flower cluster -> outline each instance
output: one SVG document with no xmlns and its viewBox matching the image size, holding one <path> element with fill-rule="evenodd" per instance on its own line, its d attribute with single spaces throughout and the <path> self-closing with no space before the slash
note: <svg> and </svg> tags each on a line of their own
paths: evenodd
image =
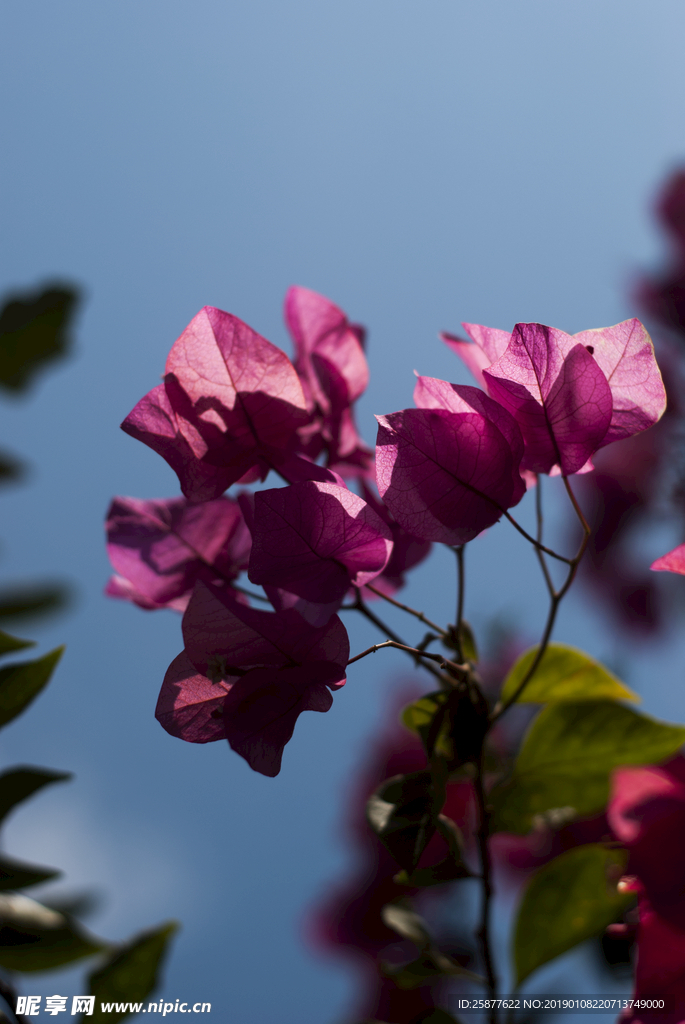
<svg viewBox="0 0 685 1024">
<path fill-rule="evenodd" d="M 239 319 L 216 308 L 205 307 L 172 345 L 161 384 L 145 395 L 121 427 L 162 455 L 178 475 L 184 498 L 154 500 L 115 498 L 107 519 L 109 551 L 116 573 L 106 590 L 149 610 L 166 607 L 183 612 L 184 651 L 168 668 L 156 714 L 169 733 L 199 744 L 225 738 L 256 770 L 274 776 L 300 711 L 329 709 L 332 691 L 344 684 L 349 652 L 347 633 L 337 614 L 348 597 L 357 608 L 366 596 L 390 595 L 404 584 L 404 572 L 426 557 L 432 541 L 459 547 L 510 513 L 537 473 L 581 473 L 600 447 L 648 428 L 664 411 L 665 395 L 649 337 L 638 320 L 573 336 L 538 324 L 517 324 L 512 333 L 466 324 L 471 343 L 448 335 L 444 338 L 474 372 L 484 390 L 419 376 L 412 408 L 379 417 L 374 470 L 379 494 L 373 491 L 374 456 L 358 435 L 353 408 L 369 381 L 362 330 L 328 299 L 297 286 L 287 292 L 284 316 L 294 344 L 294 361 Z M 265 481 L 273 471 L 286 485 L 223 496 L 229 486 Z M 244 571 L 263 594 L 245 592 L 238 579 Z M 271 611 L 254 608 L 254 599 L 270 603 Z"/>
<path fill-rule="evenodd" d="M 632 1022 L 657 1019 L 662 1024 L 680 1024 L 685 1008 L 685 870 L 682 853 L 685 840 L 685 757 L 679 755 L 660 767 L 623 768 L 614 773 L 608 819 L 616 837 L 629 849 L 627 876 L 622 880 L 621 888 L 638 893 L 639 919 L 636 936 L 638 949 L 635 995 L 637 1000 L 658 996 L 669 1000 L 669 1006 L 659 1015 L 634 1010 L 623 1019 Z M 623 925 L 615 929 L 626 931 L 629 926 Z"/>
</svg>

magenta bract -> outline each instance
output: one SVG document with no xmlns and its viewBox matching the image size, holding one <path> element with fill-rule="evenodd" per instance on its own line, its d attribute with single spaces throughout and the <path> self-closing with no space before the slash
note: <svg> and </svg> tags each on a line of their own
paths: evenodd
<svg viewBox="0 0 685 1024">
<path fill-rule="evenodd" d="M 392 549 L 391 531 L 372 509 L 357 495 L 338 485 L 312 481 L 255 493 L 253 543 L 248 572 L 251 582 L 279 587 L 310 601 L 324 603 L 342 600 L 350 585 L 361 586 L 373 580 L 384 570 Z"/>
<path fill-rule="evenodd" d="M 386 524 L 390 530 L 393 544 L 391 556 L 381 574 L 373 581 L 373 585 L 384 593 L 390 595 L 405 586 L 405 572 L 422 562 L 431 551 L 431 543 L 410 534 L 395 521 L 386 505 L 378 497 L 366 482 L 362 481 L 362 496 L 367 503 Z"/>
<path fill-rule="evenodd" d="M 120 497 L 113 500 L 107 516 L 108 555 L 118 575 L 109 583 L 107 591 L 110 595 L 130 600 L 145 608 L 174 607 L 183 609 L 197 579 L 231 581 L 247 568 L 251 539 L 238 504 L 225 497 L 194 506 L 183 498 L 148 500 Z"/>
<path fill-rule="evenodd" d="M 350 323 L 342 310 L 325 297 L 302 287 L 294 286 L 289 289 L 285 301 L 285 318 L 295 346 L 295 367 L 301 379 L 311 418 L 310 423 L 298 431 L 303 452 L 315 458 L 325 449 L 328 454 L 328 465 L 345 475 L 356 475 L 369 469 L 372 453 L 358 435 L 351 406 L 368 386 L 369 372 L 363 349 L 364 329 Z"/>
<path fill-rule="evenodd" d="M 452 335 L 441 335 L 448 345 L 459 355 L 492 396 L 502 403 L 518 420 L 527 446 L 522 468 L 538 472 L 549 472 L 556 463 L 565 474 L 579 471 L 597 448 L 645 429 L 659 420 L 665 408 L 665 392 L 649 336 L 640 321 L 632 319 L 611 327 L 581 332 L 575 336 L 538 324 L 517 324 L 512 334 L 472 324 L 463 324 L 473 341 L 472 345 Z"/>
<path fill-rule="evenodd" d="M 671 551 L 653 562 L 650 567 L 654 571 L 666 571 L 685 575 L 685 544 L 681 544 Z"/>
<path fill-rule="evenodd" d="M 182 489 L 188 500 L 204 501 L 217 497 L 230 485 L 242 479 L 264 477 L 272 464 L 274 454 L 287 448 L 296 429 L 307 421 L 306 401 L 296 371 L 285 354 L 237 318 L 213 307 L 205 307 L 192 321 L 173 346 L 167 360 L 165 382 L 142 399 L 123 423 L 122 428 L 160 453 L 178 474 Z"/>
<path fill-rule="evenodd" d="M 463 340 L 456 336 L 443 331 L 440 336 L 445 342 L 463 361 L 483 389 L 487 391 L 487 384 L 483 375 L 483 370 L 487 368 L 504 354 L 511 339 L 511 334 L 505 331 L 476 324 L 463 323 L 462 325 L 472 341 L 468 342 Z"/>
<path fill-rule="evenodd" d="M 612 793 L 608 808 L 608 821 L 615 835 L 629 850 L 627 871 L 638 879 L 640 919 L 637 936 L 638 950 L 635 999 L 656 995 L 673 997 L 676 1005 L 671 1012 L 660 1013 L 657 1018 L 665 1024 L 679 1024 L 685 1017 L 685 872 L 682 852 L 685 845 L 685 758 L 679 756 L 659 767 L 622 768 L 613 773 Z M 631 1021 L 650 1020 L 654 1014 L 642 1014 L 638 1011 L 624 1018 Z"/>
<path fill-rule="evenodd" d="M 431 408 L 406 410 L 383 417 L 377 417 L 379 425 L 376 455 L 378 489 L 396 521 L 411 534 L 423 539 L 454 545 L 465 543 L 496 522 L 508 508 L 518 503 L 525 492 L 525 484 L 518 472 L 524 445 L 517 425 L 504 409 L 477 389 L 420 377 L 417 389 L 420 400 L 433 403 Z"/>
<path fill-rule="evenodd" d="M 347 403 L 351 405 L 368 387 L 369 373 L 361 342 L 363 330 L 355 325 L 351 325 L 343 311 L 324 296 L 303 287 L 293 286 L 287 292 L 284 312 L 287 325 L 294 341 L 296 354 L 294 364 L 304 384 L 310 403 L 317 405 L 322 412 L 329 412 L 331 405 L 329 382 L 332 367 L 338 380 L 344 381 Z"/>
<path fill-rule="evenodd" d="M 512 413 L 521 429 L 525 444 L 523 468 L 546 474 L 557 464 L 566 475 L 578 471 L 602 443 L 611 422 L 612 408 L 611 392 L 605 376 L 590 352 L 567 335 L 539 324 L 520 324 L 515 327 L 507 352 L 483 372 L 490 394 Z"/>
<path fill-rule="evenodd" d="M 226 592 L 197 583 L 183 621 L 186 650 L 168 669 L 157 706 L 156 716 L 167 732 L 192 742 L 209 742 L 223 737 L 256 771 L 272 776 L 279 773 L 283 746 L 290 739 L 298 714 L 305 710 L 327 711 L 331 701 L 329 690 L 343 686 L 349 651 L 348 633 L 336 615 L 322 628 L 313 628 L 295 611 L 289 609 L 278 614 L 259 611 L 238 603 Z"/>
</svg>

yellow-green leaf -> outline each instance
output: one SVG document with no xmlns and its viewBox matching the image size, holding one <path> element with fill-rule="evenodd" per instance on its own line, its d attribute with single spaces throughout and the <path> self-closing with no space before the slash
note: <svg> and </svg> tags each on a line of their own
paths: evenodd
<svg viewBox="0 0 685 1024">
<path fill-rule="evenodd" d="M 639 701 L 639 697 L 622 683 L 600 663 L 576 648 L 560 644 L 549 644 L 534 674 L 516 701 L 523 702 L 547 703 L 555 701 L 605 700 L 628 700 Z M 500 699 L 505 703 L 511 700 L 530 668 L 539 648 L 534 647 L 523 654 L 517 661 L 506 678 Z"/>
</svg>

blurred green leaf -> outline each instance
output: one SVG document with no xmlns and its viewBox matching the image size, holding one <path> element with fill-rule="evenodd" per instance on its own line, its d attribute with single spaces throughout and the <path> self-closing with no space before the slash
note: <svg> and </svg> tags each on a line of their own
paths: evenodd
<svg viewBox="0 0 685 1024">
<path fill-rule="evenodd" d="M 492 808 L 491 831 L 528 832 L 533 825 L 533 817 L 555 810 L 573 811 L 580 816 L 596 813 L 605 807 L 609 793 L 609 773 L 621 765 L 646 765 L 659 763 L 674 755 L 685 741 L 685 728 L 659 722 L 613 701 L 551 703 L 542 709 L 527 732 L 510 778 L 492 789 L 488 798 Z"/>
<path fill-rule="evenodd" d="M 62 892 L 51 897 L 41 896 L 44 905 L 70 918 L 82 919 L 90 916 L 101 908 L 102 902 L 101 894 L 95 890 L 82 890 L 69 893 Z"/>
<path fill-rule="evenodd" d="M 475 664 L 478 662 L 478 652 L 475 638 L 471 625 L 463 619 L 459 633 L 461 652 L 465 659 Z M 456 642 L 456 626 L 452 625 L 443 639 L 444 646 L 453 651 L 458 652 L 459 646 Z"/>
<path fill-rule="evenodd" d="M 9 857 L 5 853 L 0 853 L 0 891 L 14 890 L 21 889 L 58 877 L 62 872 L 52 869 L 28 865 Z"/>
<path fill-rule="evenodd" d="M 401 718 L 404 725 L 421 738 L 424 748 L 428 751 L 429 745 L 432 741 L 432 752 L 444 756 L 450 761 L 453 755 L 453 748 L 448 733 L 448 722 L 444 712 L 448 696 L 446 691 L 440 690 L 428 694 L 404 708 Z"/>
<path fill-rule="evenodd" d="M 12 721 L 29 705 L 47 684 L 65 648 L 59 647 L 41 658 L 33 661 L 11 665 L 0 669 L 0 728 Z"/>
<path fill-rule="evenodd" d="M 424 887 L 447 883 L 472 876 L 472 872 L 467 867 L 463 860 L 462 852 L 463 846 L 463 837 L 460 830 L 453 821 L 440 813 L 437 819 L 436 825 L 437 829 L 446 841 L 448 846 L 448 856 L 441 861 L 428 867 L 417 868 L 410 874 L 406 870 L 402 870 L 393 878 L 397 884 L 413 887 Z"/>
<path fill-rule="evenodd" d="M 0 895 L 0 967 L 24 973 L 54 969 L 71 962 L 90 956 L 104 948 L 101 942 L 88 934 L 65 916 L 21 894 L 6 893 Z"/>
<path fill-rule="evenodd" d="M 26 470 L 25 464 L 12 455 L 8 453 L 0 451 L 0 484 L 9 483 L 18 481 L 24 477 Z"/>
<path fill-rule="evenodd" d="M 8 295 L 0 313 L 0 385 L 13 392 L 21 392 L 27 388 L 38 371 L 47 363 L 64 357 L 70 349 L 69 331 L 79 295 L 75 287 L 55 284 L 36 290 Z"/>
<path fill-rule="evenodd" d="M 91 974 L 89 979 L 90 993 L 96 996 L 95 1010 L 89 1022 L 106 1021 L 114 1024 L 125 1019 L 130 1014 L 113 1012 L 103 1013 L 100 1008 L 101 1002 L 139 1002 L 145 1000 L 159 983 L 161 967 L 168 950 L 170 940 L 180 925 L 173 921 L 137 936 L 124 946 L 119 948 L 105 963 Z"/>
<path fill-rule="evenodd" d="M 431 945 L 431 938 L 426 921 L 409 906 L 403 903 L 391 903 L 384 906 L 381 911 L 381 917 L 384 924 L 402 937 L 411 941 L 421 950 L 426 949 Z"/>
<path fill-rule="evenodd" d="M 536 969 L 590 937 L 601 934 L 608 925 L 616 921 L 635 898 L 632 894 L 618 894 L 616 884 L 626 863 L 625 851 L 609 850 L 597 844 L 589 844 L 567 851 L 538 869 L 528 883 L 519 909 L 514 938 L 514 956 L 517 987 Z"/>
<path fill-rule="evenodd" d="M 31 796 L 45 786 L 55 782 L 64 781 L 72 778 L 72 774 L 27 766 L 21 766 L 6 771 L 0 775 L 0 823 L 2 823 L 10 811 L 18 804 Z"/>
<path fill-rule="evenodd" d="M 523 702 L 545 703 L 555 701 L 608 700 L 626 700 L 639 701 L 639 697 L 622 683 L 601 664 L 576 648 L 560 644 L 550 644 L 532 678 L 526 685 L 518 701 Z M 539 649 L 535 647 L 522 654 L 506 677 L 501 696 L 503 702 L 509 701 L 529 670 Z"/>
<path fill-rule="evenodd" d="M 50 583 L 30 585 L 20 584 L 0 589 L 0 621 L 38 617 L 61 610 L 69 603 L 71 596 L 68 588 L 62 584 Z"/>
<path fill-rule="evenodd" d="M 0 656 L 8 653 L 35 646 L 35 641 L 25 640 L 12 636 L 1 630 L 0 631 Z"/>
<path fill-rule="evenodd" d="M 397 776 L 385 781 L 367 802 L 367 819 L 376 834 L 400 866 L 410 874 L 416 866 L 425 848 L 435 832 L 435 817 L 437 810 L 430 772 L 426 771 L 403 776 Z"/>
</svg>

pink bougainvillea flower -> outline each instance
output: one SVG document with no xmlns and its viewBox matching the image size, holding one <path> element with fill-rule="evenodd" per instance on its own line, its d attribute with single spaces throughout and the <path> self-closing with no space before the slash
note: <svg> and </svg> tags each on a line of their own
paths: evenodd
<svg viewBox="0 0 685 1024">
<path fill-rule="evenodd" d="M 499 329 L 486 327 L 482 325 L 463 323 L 464 329 L 472 340 L 469 342 L 447 332 L 443 332 L 439 335 L 451 349 L 460 357 L 477 381 L 481 388 L 487 391 L 487 383 L 483 375 L 483 370 L 487 368 L 504 354 L 511 340 L 511 333 Z"/>
<path fill-rule="evenodd" d="M 636 1010 L 622 1019 L 632 1021 L 649 1021 L 661 1024 L 680 1024 L 685 1018 L 685 864 L 682 853 L 685 842 L 685 758 L 680 755 L 660 767 L 621 768 L 613 774 L 612 793 L 608 808 L 608 821 L 616 836 L 629 850 L 627 871 L 634 879 L 629 886 L 640 894 L 635 998 L 671 997 L 675 1005 L 663 1011 L 646 1013 Z"/>
<path fill-rule="evenodd" d="M 478 325 L 463 324 L 473 341 L 472 345 L 452 335 L 443 335 L 445 342 L 460 356 L 493 398 L 502 403 L 517 418 L 527 444 L 522 468 L 538 472 L 548 472 L 557 464 L 564 473 L 579 472 L 596 449 L 617 440 L 634 435 L 657 422 L 665 408 L 665 391 L 649 336 L 640 321 L 632 319 L 611 327 L 581 332 L 573 336 L 539 324 L 517 324 L 512 334 Z"/>
<path fill-rule="evenodd" d="M 422 562 L 428 555 L 431 549 L 431 543 L 409 534 L 393 518 L 388 508 L 366 482 L 362 481 L 362 496 L 366 502 L 386 524 L 390 530 L 393 543 L 392 553 L 383 571 L 373 582 L 373 586 L 390 596 L 405 585 L 405 572 Z M 370 597 L 375 596 L 369 592 Z"/>
<path fill-rule="evenodd" d="M 536 324 L 515 326 L 507 351 L 483 373 L 490 395 L 508 409 L 518 422 L 525 441 L 523 467 L 537 473 L 547 473 L 557 464 L 565 474 L 578 471 L 600 446 L 610 426 L 612 413 L 612 395 L 607 379 L 592 354 L 582 345 L 555 329 Z"/>
<path fill-rule="evenodd" d="M 409 533 L 423 539 L 454 545 L 465 543 L 499 520 L 505 510 L 519 502 L 526 489 L 518 470 L 523 450 L 523 441 L 516 423 L 506 410 L 476 388 L 420 378 L 417 390 L 419 400 L 431 404 L 429 408 L 410 409 L 377 418 L 379 425 L 376 460 L 378 489 L 394 518 Z"/>
<path fill-rule="evenodd" d="M 248 574 L 253 583 L 279 587 L 306 600 L 321 603 L 341 601 L 351 585 L 362 586 L 376 578 L 385 568 L 392 550 L 391 531 L 364 500 L 345 488 L 335 484 L 310 481 L 255 493 L 253 542 Z"/>
<path fill-rule="evenodd" d="M 685 544 L 681 544 L 668 553 L 655 560 L 650 567 L 653 571 L 666 571 L 685 575 Z"/>
<path fill-rule="evenodd" d="M 155 715 L 168 732 L 188 741 L 202 743 L 226 738 L 233 749 L 244 757 L 253 769 L 271 777 L 279 774 L 283 749 L 291 737 L 298 715 L 305 710 L 328 711 L 333 700 L 329 691 L 342 687 L 350 648 L 346 630 L 337 615 L 318 630 L 307 623 L 296 611 L 290 610 L 278 614 L 259 611 L 237 603 L 226 591 L 197 584 L 182 623 L 186 649 L 172 664 L 164 680 Z"/>
<path fill-rule="evenodd" d="M 108 555 L 117 574 L 109 583 L 106 592 L 111 596 L 127 599 L 147 609 L 167 607 L 183 611 L 197 579 L 231 581 L 247 568 L 251 539 L 238 504 L 225 497 L 197 505 L 191 504 L 183 498 L 147 500 L 119 497 L 113 500 L 107 515 Z"/>
<path fill-rule="evenodd" d="M 289 289 L 285 301 L 285 319 L 295 346 L 295 367 L 301 379 L 311 419 L 309 424 L 298 431 L 304 452 L 315 458 L 326 449 L 328 453 L 328 464 L 344 475 L 356 475 L 368 469 L 373 455 L 358 435 L 351 406 L 367 388 L 369 377 L 368 365 L 363 351 L 364 329 L 349 322 L 343 311 L 324 296 L 305 288 L 294 286 Z"/>
<path fill-rule="evenodd" d="M 285 318 L 294 342 L 296 355 L 294 364 L 303 381 L 310 406 L 317 405 L 322 412 L 330 411 L 331 399 L 328 383 L 331 366 L 335 369 L 337 378 L 344 381 L 348 404 L 358 399 L 368 386 L 369 372 L 362 345 L 363 329 L 350 323 L 342 310 L 324 296 L 303 287 L 293 286 L 287 292 L 285 303 Z"/>
<path fill-rule="evenodd" d="M 185 592 L 180 596 L 161 603 L 153 601 L 135 587 L 131 581 L 117 574 L 113 574 L 109 579 L 104 589 L 106 596 L 132 603 L 146 610 L 152 610 L 167 609 L 183 613 L 187 606 L 190 594 Z"/>
<path fill-rule="evenodd" d="M 123 429 L 161 454 L 177 473 L 185 496 L 191 501 L 206 501 L 217 497 L 236 481 L 265 477 L 274 459 L 288 447 L 297 428 L 307 421 L 306 403 L 298 375 L 286 355 L 237 318 L 214 307 L 204 307 L 173 345 L 167 361 L 165 381 L 142 399 L 122 424 Z"/>
</svg>

